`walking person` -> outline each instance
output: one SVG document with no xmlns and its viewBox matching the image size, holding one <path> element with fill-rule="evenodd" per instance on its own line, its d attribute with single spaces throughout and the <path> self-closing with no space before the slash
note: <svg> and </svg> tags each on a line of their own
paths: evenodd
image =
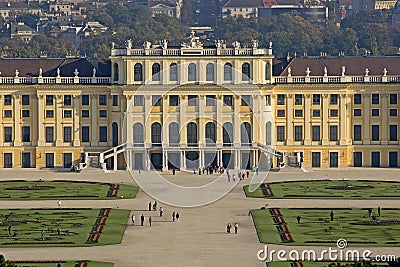
<svg viewBox="0 0 400 267">
<path fill-rule="evenodd" d="M 152 222 L 152 217 L 150 215 L 149 220 L 149 224 L 151 228 Z"/>
<path fill-rule="evenodd" d="M 145 218 L 143 214 L 141 216 L 141 226 L 145 225 L 144 224 L 144 222 Z"/>
<path fill-rule="evenodd" d="M 255 169 L 256 171 L 256 175 L 258 175 L 258 167 L 257 165 Z"/>
<path fill-rule="evenodd" d="M 249 178 L 249 171 L 246 171 L 246 178 Z"/>
<path fill-rule="evenodd" d="M 238 230 L 238 223 L 235 223 L 234 226 L 235 234 L 237 234 Z"/>
<path fill-rule="evenodd" d="M 176 217 L 176 221 L 178 221 L 180 217 L 179 213 L 177 212 L 175 216 Z"/>
<path fill-rule="evenodd" d="M 163 209 L 164 208 L 160 207 L 159 212 L 160 217 L 162 217 L 163 213 Z"/>
<path fill-rule="evenodd" d="M 235 174 L 233 174 L 232 177 L 233 181 L 235 181 Z"/>
<path fill-rule="evenodd" d="M 172 221 L 175 222 L 175 211 L 173 211 L 172 216 Z"/>
<path fill-rule="evenodd" d="M 60 207 L 61 209 L 61 200 L 59 199 L 57 203 L 59 209 Z"/>
<path fill-rule="evenodd" d="M 148 205 L 148 210 L 151 211 L 152 205 L 152 203 L 150 201 Z"/>
<path fill-rule="evenodd" d="M 157 209 L 157 203 L 155 200 L 155 203 L 153 205 L 153 210 L 156 211 Z"/>
<path fill-rule="evenodd" d="M 231 174 L 227 173 L 228 182 L 230 182 L 230 175 Z"/>
<path fill-rule="evenodd" d="M 133 213 L 131 217 L 132 225 L 136 224 L 135 223 L 135 216 Z"/>
<path fill-rule="evenodd" d="M 330 218 L 332 222 L 334 219 L 334 214 L 333 209 L 330 213 Z"/>
<path fill-rule="evenodd" d="M 226 228 L 228 235 L 230 232 L 232 227 L 230 223 L 227 224 L 227 230 Z"/>
</svg>

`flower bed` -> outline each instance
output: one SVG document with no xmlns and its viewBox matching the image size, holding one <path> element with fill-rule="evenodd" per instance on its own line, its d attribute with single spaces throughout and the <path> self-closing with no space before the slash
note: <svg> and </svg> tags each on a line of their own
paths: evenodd
<svg viewBox="0 0 400 267">
<path fill-rule="evenodd" d="M 273 194 L 269 184 L 267 183 L 263 183 L 265 184 L 261 184 L 260 187 L 261 190 L 264 196 L 273 196 Z"/>
<path fill-rule="evenodd" d="M 279 216 L 275 217 L 273 217 L 274 223 L 277 224 L 285 224 L 285 221 L 283 217 Z"/>
<path fill-rule="evenodd" d="M 269 209 L 271 215 L 280 216 L 281 216 L 281 213 L 279 209 L 277 208 L 271 208 L 273 209 Z"/>
<path fill-rule="evenodd" d="M 88 242 L 91 243 L 97 243 L 100 237 L 100 234 L 98 233 L 93 233 L 95 234 L 91 234 L 89 237 Z"/>
<path fill-rule="evenodd" d="M 345 185 L 343 186 L 332 186 L 326 187 L 326 189 L 339 190 L 358 190 L 369 189 L 373 189 L 374 187 L 369 185 L 365 186 L 360 186 Z"/>
<path fill-rule="evenodd" d="M 370 220 L 372 221 L 367 221 L 353 222 L 349 224 L 356 225 L 371 225 L 373 226 L 392 225 L 400 224 L 400 220 L 384 220 L 380 221 L 376 220 Z"/>
<path fill-rule="evenodd" d="M 88 265 L 87 261 L 81 261 L 83 262 L 79 262 L 77 266 L 80 267 L 87 267 Z"/>
<path fill-rule="evenodd" d="M 38 186 L 34 185 L 36 186 L 15 186 L 4 189 L 7 190 L 43 190 L 56 188 L 53 186 Z"/>
<path fill-rule="evenodd" d="M 287 242 L 294 242 L 294 241 L 290 233 L 281 233 L 280 236 L 282 240 L 282 241 L 286 243 Z"/>
<path fill-rule="evenodd" d="M 289 232 L 288 228 L 286 224 L 281 224 L 277 226 L 278 231 L 283 233 L 286 232 L 288 233 Z"/>
<path fill-rule="evenodd" d="M 113 197 L 117 196 L 119 188 L 119 184 L 110 184 L 110 186 L 109 190 L 107 194 L 108 197 Z"/>
<path fill-rule="evenodd" d="M 301 262 L 292 262 L 291 265 L 291 267 L 303 267 L 303 263 Z"/>
<path fill-rule="evenodd" d="M 105 208 L 107 209 L 101 209 L 100 212 L 100 216 L 106 216 L 106 218 L 109 214 L 110 210 L 110 208 Z"/>
</svg>

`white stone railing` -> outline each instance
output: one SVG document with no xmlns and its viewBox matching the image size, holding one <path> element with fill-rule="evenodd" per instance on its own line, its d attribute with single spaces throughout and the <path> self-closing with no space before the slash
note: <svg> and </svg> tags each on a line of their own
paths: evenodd
<svg viewBox="0 0 400 267">
<path fill-rule="evenodd" d="M 111 49 L 111 56 L 171 56 L 190 55 L 192 54 L 198 56 L 211 56 L 215 55 L 226 56 L 231 56 L 235 55 L 242 56 L 272 56 L 272 48 L 209 48 L 205 48 L 201 47 L 197 48 L 189 48 L 184 47 L 180 48 L 168 48 L 164 49 L 160 48 L 148 48 L 150 49 L 136 48 Z"/>
<path fill-rule="evenodd" d="M 0 84 L 111 84 L 111 77 L 0 77 Z"/>
<path fill-rule="evenodd" d="M 400 75 L 386 75 L 388 76 L 380 75 L 373 75 L 369 76 L 278 76 L 272 78 L 272 83 L 277 84 L 302 84 L 307 83 L 311 84 L 336 83 L 400 83 Z"/>
</svg>

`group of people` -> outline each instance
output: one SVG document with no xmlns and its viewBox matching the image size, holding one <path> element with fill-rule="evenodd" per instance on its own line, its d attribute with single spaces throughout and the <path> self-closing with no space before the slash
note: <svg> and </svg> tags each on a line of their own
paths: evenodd
<svg viewBox="0 0 400 267">
<path fill-rule="evenodd" d="M 198 168 L 197 172 L 198 172 L 199 175 L 203 174 L 207 174 L 219 173 L 221 174 L 225 172 L 225 171 L 224 167 L 220 166 L 213 166 L 210 164 L 208 164 L 207 167 Z M 196 174 L 196 168 L 193 168 L 193 174 Z"/>
<path fill-rule="evenodd" d="M 249 178 L 250 173 L 248 172 L 250 171 L 238 171 L 237 176 L 239 180 L 244 180 L 245 178 Z M 236 176 L 234 172 L 231 176 L 231 173 L 229 171 L 229 170 L 226 171 L 227 177 L 229 183 L 232 177 L 233 182 L 234 181 L 236 181 Z"/>
<path fill-rule="evenodd" d="M 153 205 L 152 204 L 150 201 L 148 205 L 148 210 L 151 211 L 156 211 L 157 207 L 157 202 L 155 201 Z M 172 222 L 178 221 L 180 217 L 179 213 L 174 211 L 173 210 L 172 217 Z M 146 217 L 143 214 L 140 216 L 141 226 L 144 226 L 145 218 Z M 132 225 L 135 225 L 136 216 L 133 213 L 131 216 Z M 159 210 L 159 216 L 162 217 L 164 213 L 164 211 L 162 207 L 160 207 Z M 153 220 L 151 216 L 149 216 L 148 220 L 150 227 L 152 224 L 152 222 Z"/>
<path fill-rule="evenodd" d="M 227 224 L 227 228 L 226 230 L 229 235 L 231 233 L 231 229 L 232 227 L 231 223 L 229 223 Z M 234 231 L 236 235 L 238 232 L 238 223 L 236 222 L 233 227 L 234 227 Z"/>
</svg>

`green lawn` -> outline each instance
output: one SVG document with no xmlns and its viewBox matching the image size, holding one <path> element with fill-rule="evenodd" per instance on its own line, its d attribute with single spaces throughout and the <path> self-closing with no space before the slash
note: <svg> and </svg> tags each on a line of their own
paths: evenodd
<svg viewBox="0 0 400 267">
<path fill-rule="evenodd" d="M 252 210 L 253 218 L 260 242 L 265 243 L 281 244 L 300 245 L 326 245 L 336 247 L 336 241 L 341 238 L 346 239 L 349 246 L 400 246 L 400 210 L 388 210 L 384 209 L 380 212 L 382 216 L 376 219 L 382 221 L 397 220 L 397 224 L 385 225 L 360 225 L 352 223 L 371 222 L 372 218 L 368 217 L 368 211 L 360 209 L 334 209 L 334 221 L 330 221 L 330 209 L 279 209 L 292 238 L 295 242 L 284 242 L 278 230 L 278 223 L 275 223 L 269 209 Z M 297 224 L 297 216 L 301 216 L 301 223 Z M 377 210 L 373 208 L 373 215 L 377 215 Z"/>
<path fill-rule="evenodd" d="M 27 267 L 25 266 L 34 267 L 56 267 L 58 263 L 58 261 L 54 261 L 50 262 L 51 261 L 43 262 L 39 261 L 33 262 L 22 262 L 18 261 L 20 262 L 13 262 L 19 267 Z M 108 262 L 88 261 L 84 261 L 87 262 L 87 267 L 112 267 L 113 263 Z M 62 267 L 74 267 L 78 265 L 81 261 L 62 261 Z"/>
<path fill-rule="evenodd" d="M 65 181 L 61 180 L 49 181 L 44 181 L 42 180 L 36 181 L 13 180 L 15 181 L 0 181 L 0 200 L 44 200 L 67 199 L 80 199 L 84 200 L 89 199 L 97 199 L 101 200 L 105 199 L 128 198 L 135 198 L 138 191 L 138 187 L 124 184 L 118 184 L 119 188 L 116 192 L 116 196 L 108 196 L 112 184 L 108 183 L 77 181 Z"/>
<path fill-rule="evenodd" d="M 100 245 L 117 244 L 121 242 L 129 218 L 130 210 L 125 210 L 111 209 L 102 229 L 98 242 L 88 242 L 90 234 L 94 232 L 93 228 L 100 216 L 100 209 L 16 209 L 8 210 L 4 209 L 0 211 L 0 247 L 9 247 L 64 246 L 93 246 Z M 42 241 L 42 230 L 46 232 Z M 11 225 L 10 234 L 9 231 L 9 225 Z"/>
<path fill-rule="evenodd" d="M 332 262 L 311 262 L 305 261 L 307 262 L 302 262 L 304 267 L 329 267 L 331 263 Z M 291 267 L 291 263 L 290 262 L 286 262 L 280 261 L 282 262 L 272 262 L 268 263 L 267 267 Z M 386 267 L 389 265 L 386 263 L 378 263 L 380 264 L 375 263 L 374 262 L 372 266 L 381 267 Z M 350 267 L 353 262 L 341 262 L 341 266 L 344 267 Z"/>
<path fill-rule="evenodd" d="M 400 182 L 384 182 L 378 181 L 356 180 L 352 181 L 346 180 L 320 180 L 318 181 L 299 181 L 283 182 L 269 183 L 273 196 L 266 196 L 269 198 L 316 198 L 363 199 L 400 199 Z M 260 187 L 251 194 L 248 190 L 248 186 L 244 186 L 244 190 L 247 197 L 253 197 L 260 198 L 265 197 Z"/>
</svg>

